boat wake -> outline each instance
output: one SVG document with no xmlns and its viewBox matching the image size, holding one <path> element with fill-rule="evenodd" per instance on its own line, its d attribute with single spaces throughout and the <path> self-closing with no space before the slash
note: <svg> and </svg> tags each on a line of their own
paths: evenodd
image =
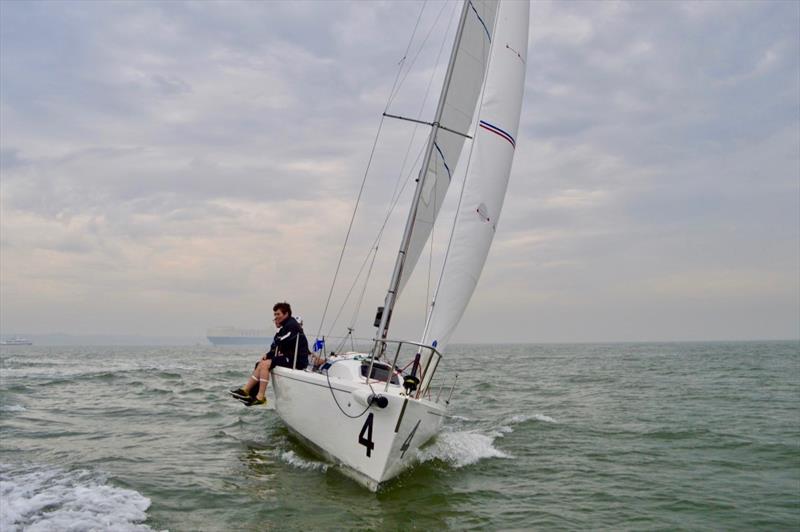
<svg viewBox="0 0 800 532">
<path fill-rule="evenodd" d="M 495 435 L 488 435 L 473 431 L 460 431 L 458 432 L 443 432 L 438 435 L 432 444 L 417 451 L 417 458 L 419 462 L 425 462 L 439 460 L 448 464 L 455 468 L 459 468 L 470 465 L 487 458 L 511 458 L 511 455 L 505 453 L 494 446 Z"/>
<path fill-rule="evenodd" d="M 280 460 L 299 469 L 308 470 L 314 470 L 323 472 L 323 473 L 327 471 L 329 464 L 322 462 L 304 459 L 300 457 L 292 450 L 282 452 L 279 456 Z"/>
<path fill-rule="evenodd" d="M 437 460 L 444 462 L 455 468 L 459 468 L 474 464 L 484 459 L 495 458 L 513 458 L 513 456 L 495 447 L 495 440 L 513 432 L 516 425 L 532 421 L 557 424 L 558 420 L 543 414 L 515 414 L 496 427 L 488 430 L 452 430 L 443 432 L 437 436 L 433 443 L 417 451 L 417 457 L 420 463 Z M 459 426 L 471 421 L 469 417 L 455 416 L 450 416 Z"/>
<path fill-rule="evenodd" d="M 556 424 L 559 422 L 552 417 L 542 414 L 533 414 L 529 415 L 518 414 L 511 417 L 509 421 L 513 424 L 517 424 L 522 423 L 533 420 L 533 421 L 537 421 Z"/>
<path fill-rule="evenodd" d="M 5 464 L 0 464 L 0 496 L 3 502 L 0 514 L 0 530 L 14 532 L 25 530 L 31 532 L 51 530 L 87 530 L 150 531 L 150 527 L 142 524 L 147 518 L 146 510 L 150 507 L 150 499 L 133 490 L 120 488 L 107 484 L 105 478 L 85 470 L 68 472 L 57 468 L 32 466 L 28 465 L 15 467 Z"/>
</svg>

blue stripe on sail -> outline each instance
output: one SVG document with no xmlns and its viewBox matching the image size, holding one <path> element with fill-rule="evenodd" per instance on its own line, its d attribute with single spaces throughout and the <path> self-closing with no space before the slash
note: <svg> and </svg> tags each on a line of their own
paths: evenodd
<svg viewBox="0 0 800 532">
<path fill-rule="evenodd" d="M 491 42 L 491 36 L 489 31 L 485 23 L 479 14 L 475 7 L 471 1 L 469 1 L 469 5 L 483 27 L 490 42 Z"/>
<path fill-rule="evenodd" d="M 443 164 L 447 172 L 448 176 L 450 180 L 452 179 L 451 172 L 445 160 L 445 158 L 442 152 L 437 143 L 434 142 L 434 146 L 438 152 L 441 158 Z"/>
<path fill-rule="evenodd" d="M 500 128 L 489 123 L 481 119 L 479 125 L 483 128 L 496 134 L 507 140 L 515 148 L 515 141 L 513 137 L 508 133 Z"/>
</svg>

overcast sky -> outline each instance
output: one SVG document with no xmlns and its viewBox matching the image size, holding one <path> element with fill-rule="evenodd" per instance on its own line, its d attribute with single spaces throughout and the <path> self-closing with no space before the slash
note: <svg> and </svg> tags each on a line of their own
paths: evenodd
<svg viewBox="0 0 800 532">
<path fill-rule="evenodd" d="M 275 300 L 288 299 L 315 333 L 351 211 L 384 105 L 422 4 L 418 2 L 1 2 L 0 7 L 0 114 L 1 182 L 0 328 L 4 332 L 125 333 L 203 337 L 206 326 L 266 326 Z M 800 338 L 800 2 L 557 2 L 532 1 L 526 94 L 514 166 L 506 204 L 484 274 L 454 341 L 587 341 Z M 386 121 L 332 308 L 334 315 L 387 209 L 412 129 L 407 123 Z M 431 2 L 425 8 L 411 53 L 431 34 L 391 110 L 407 115 L 428 114 L 438 92 L 437 59 L 457 6 Z M 356 332 L 370 337 L 372 316 L 385 291 L 411 187 L 407 189 L 382 243 Z M 394 336 L 418 337 L 426 300 L 429 264 L 424 259 L 398 310 Z M 439 244 L 449 219 L 445 211 L 433 242 Z M 342 333 L 353 307 L 347 307 L 334 333 Z M 432 78 L 431 96 L 421 104 Z"/>
</svg>

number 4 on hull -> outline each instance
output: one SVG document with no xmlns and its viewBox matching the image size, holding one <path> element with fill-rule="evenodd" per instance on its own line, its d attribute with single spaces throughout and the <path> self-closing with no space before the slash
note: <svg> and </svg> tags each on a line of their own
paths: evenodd
<svg viewBox="0 0 800 532">
<path fill-rule="evenodd" d="M 402 455 L 401 453 L 401 458 L 403 458 L 405 453 L 409 448 L 412 440 L 420 424 L 421 420 L 418 420 L 412 431 L 403 443 L 401 447 Z"/>
<path fill-rule="evenodd" d="M 366 456 L 371 458 L 371 452 L 374 448 L 374 442 L 372 441 L 373 431 L 373 418 L 374 414 L 370 413 L 367 418 L 363 426 L 359 435 L 358 443 L 366 447 Z M 364 436 L 366 432 L 366 439 Z"/>
</svg>

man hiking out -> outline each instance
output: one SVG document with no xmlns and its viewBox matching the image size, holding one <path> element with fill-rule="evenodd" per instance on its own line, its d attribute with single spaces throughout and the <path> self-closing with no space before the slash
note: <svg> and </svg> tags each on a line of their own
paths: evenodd
<svg viewBox="0 0 800 532">
<path fill-rule="evenodd" d="M 273 305 L 274 322 L 278 330 L 274 337 L 270 349 L 256 365 L 254 370 L 247 382 L 243 387 L 231 391 L 232 395 L 243 402 L 248 406 L 266 404 L 266 392 L 270 373 L 273 367 L 278 366 L 302 370 L 308 366 L 309 346 L 301 325 L 292 315 L 291 306 L 286 302 L 280 302 Z M 256 391 L 255 398 L 251 395 Z"/>
</svg>

